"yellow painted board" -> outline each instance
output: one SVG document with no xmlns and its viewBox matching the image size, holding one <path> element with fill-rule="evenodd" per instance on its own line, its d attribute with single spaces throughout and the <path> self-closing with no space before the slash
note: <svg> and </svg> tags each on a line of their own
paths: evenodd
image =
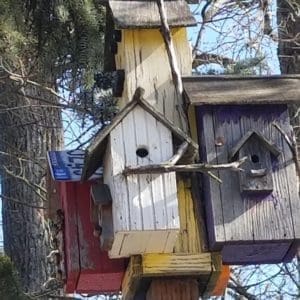
<svg viewBox="0 0 300 300">
<path fill-rule="evenodd" d="M 169 64 L 169 60 L 163 38 L 159 29 L 122 29 L 122 39 L 118 46 L 118 52 L 115 57 L 116 65 L 116 69 L 123 69 L 125 72 L 125 78 L 123 94 L 118 103 L 120 109 L 130 101 L 131 101 L 136 89 L 141 86 L 145 91 L 144 98 L 159 111 L 166 116 L 167 119 L 176 125 L 182 127 L 181 129 L 186 130 L 186 124 L 181 124 L 178 109 L 178 101 L 176 91 L 173 83 L 171 70 Z M 171 30 L 173 42 L 181 76 L 190 75 L 192 70 L 192 61 L 191 48 L 188 40 L 186 28 L 177 28 Z"/>
<path fill-rule="evenodd" d="M 177 181 L 178 196 L 180 224 L 180 231 L 175 247 L 175 253 L 201 253 L 201 247 L 199 231 L 195 213 L 193 200 L 191 192 L 190 181 L 185 179 L 184 180 L 179 178 Z"/>
<path fill-rule="evenodd" d="M 193 276 L 202 275 L 206 274 L 210 274 L 212 270 L 211 257 L 210 253 L 192 254 L 182 254 L 174 253 L 172 254 L 146 254 L 142 256 L 142 269 L 143 277 L 150 276 L 186 276 L 184 275 Z"/>
</svg>

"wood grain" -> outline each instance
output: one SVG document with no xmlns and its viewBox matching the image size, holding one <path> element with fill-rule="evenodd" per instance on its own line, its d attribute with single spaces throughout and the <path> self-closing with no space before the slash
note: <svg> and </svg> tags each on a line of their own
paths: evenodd
<svg viewBox="0 0 300 300">
<path fill-rule="evenodd" d="M 121 29 L 128 28 L 160 28 L 161 22 L 156 1 L 122 1 L 110 0 L 109 5 L 112 11 L 116 27 Z M 186 2 L 182 0 L 177 0 L 173 1 L 165 1 L 168 19 L 167 18 L 168 23 L 171 27 L 175 27 L 192 26 L 196 25 L 196 21 L 192 15 L 188 6 Z"/>
<path fill-rule="evenodd" d="M 226 240 L 225 236 L 224 219 L 222 211 L 223 211 L 222 202 L 220 192 L 220 188 L 218 183 L 208 178 L 204 178 L 203 184 L 205 189 L 204 199 L 205 197 L 206 210 L 210 213 L 207 215 L 210 249 L 217 249 L 216 243 L 221 243 Z M 217 157 L 217 153 L 215 147 L 215 142 L 214 142 L 216 138 L 214 130 L 213 116 L 209 109 L 208 111 L 202 111 L 199 115 L 198 121 L 200 122 L 198 131 L 201 135 L 202 147 L 201 146 L 202 157 L 201 157 L 204 162 L 211 163 L 218 163 Z M 219 171 L 216 171 L 214 174 L 219 177 L 220 175 Z"/>
<path fill-rule="evenodd" d="M 193 105 L 200 105 L 209 104 L 213 105 L 222 104 L 252 104 L 275 103 L 291 103 L 300 101 L 300 75 L 290 75 L 288 76 L 270 76 L 266 77 L 252 76 L 243 77 L 239 76 L 207 76 L 183 77 L 183 83 L 185 92 L 189 102 Z"/>
<path fill-rule="evenodd" d="M 144 276 L 182 276 L 187 275 L 192 276 L 196 276 L 200 274 L 211 273 L 211 253 L 191 254 L 179 254 L 175 253 L 173 254 L 146 254 L 142 256 L 142 264 L 143 272 Z"/>
<path fill-rule="evenodd" d="M 144 99 L 167 118 L 172 123 L 177 126 L 181 125 L 179 113 L 176 108 L 177 101 L 176 96 L 176 92 L 173 84 L 171 71 L 166 62 L 168 62 L 168 58 L 164 42 L 159 29 L 145 29 L 135 30 L 122 30 L 122 40 L 118 45 L 118 52 L 116 56 L 116 65 L 117 69 L 125 69 L 125 79 L 123 95 L 119 102 L 120 107 L 124 107 L 131 99 L 136 89 L 140 86 L 145 89 Z M 172 38 L 173 40 L 177 59 L 181 75 L 191 75 L 192 63 L 191 50 L 188 41 L 186 28 L 179 28 L 177 29 L 171 29 Z M 180 128 L 185 132 L 187 128 Z"/>
<path fill-rule="evenodd" d="M 175 173 L 163 174 L 144 174 L 123 176 L 123 172 L 126 166 L 147 166 L 150 162 L 157 163 L 168 160 L 173 156 L 172 131 L 137 104 L 110 133 L 110 141 L 108 145 L 104 168 L 104 182 L 110 186 L 113 200 L 112 204 L 115 239 L 110 252 L 111 257 L 119 257 L 150 252 L 172 252 L 179 228 L 178 202 L 177 197 L 176 178 Z M 149 154 L 144 157 L 139 157 L 136 152 L 140 147 L 146 148 Z"/>
<path fill-rule="evenodd" d="M 296 212 L 300 212 L 298 193 L 296 173 L 291 151 L 280 133 L 272 124 L 275 120 L 286 132 L 290 132 L 290 127 L 286 105 L 270 106 L 263 105 L 254 107 L 250 106 L 223 106 L 204 108 L 198 111 L 198 117 L 202 123 L 198 125 L 203 137 L 202 152 L 204 161 L 223 163 L 227 162 L 230 156 L 230 151 L 249 130 L 256 130 L 279 149 L 282 154 L 272 158 L 271 164 L 268 168 L 272 169 L 272 178 L 274 185 L 272 193 L 248 195 L 240 192 L 238 174 L 219 171 L 219 175 L 223 183 L 215 188 L 215 193 L 212 187 L 213 183 L 211 179 L 206 178 L 205 193 L 207 197 L 207 215 L 211 249 L 218 249 L 214 244 L 232 245 L 247 244 L 250 254 L 260 250 L 266 252 L 248 255 L 241 253 L 237 263 L 243 263 L 243 256 L 245 263 L 255 263 L 256 260 L 263 261 L 263 255 L 267 261 L 278 261 L 284 257 L 277 257 L 284 254 L 291 242 L 298 237 L 294 234 L 299 230 L 299 218 L 295 218 Z M 280 249 L 267 257 L 266 247 L 251 248 L 252 242 L 265 244 L 269 241 L 283 245 Z M 227 250 L 224 254 L 224 261 L 231 263 L 235 262 L 235 253 Z M 222 224 L 226 234 L 219 236 L 217 235 Z"/>
</svg>

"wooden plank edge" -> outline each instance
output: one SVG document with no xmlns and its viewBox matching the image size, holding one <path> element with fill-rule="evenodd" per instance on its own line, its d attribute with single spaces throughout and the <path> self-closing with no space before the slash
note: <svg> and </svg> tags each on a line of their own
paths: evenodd
<svg viewBox="0 0 300 300">
<path fill-rule="evenodd" d="M 139 297 L 146 294 L 148 288 L 151 282 L 156 279 L 162 280 L 166 279 L 179 278 L 183 280 L 190 278 L 197 279 L 204 275 L 208 277 L 208 283 L 205 291 L 205 295 L 221 295 L 224 293 L 229 277 L 229 266 L 222 266 L 221 254 L 201 253 L 194 254 L 180 253 L 173 253 L 171 254 L 146 254 L 142 256 L 132 256 L 129 263 L 122 282 L 122 295 L 124 300 L 135 299 L 145 299 Z"/>
<path fill-rule="evenodd" d="M 230 276 L 230 266 L 222 264 L 222 258 L 220 253 L 212 253 L 212 272 L 204 294 L 204 296 L 223 296 L 229 280 Z"/>
<path fill-rule="evenodd" d="M 201 275 L 210 274 L 212 270 L 212 261 L 211 254 L 209 253 L 187 254 L 189 253 L 174 253 L 170 254 L 146 254 L 142 256 L 142 277 L 155 277 L 166 276 L 170 277 L 177 276 L 196 276 Z"/>
<path fill-rule="evenodd" d="M 122 299 L 125 300 L 129 300 L 133 299 L 137 292 L 142 276 L 141 256 L 137 255 L 138 256 L 133 256 L 131 257 L 128 265 L 123 279 L 121 288 L 122 290 Z"/>
</svg>

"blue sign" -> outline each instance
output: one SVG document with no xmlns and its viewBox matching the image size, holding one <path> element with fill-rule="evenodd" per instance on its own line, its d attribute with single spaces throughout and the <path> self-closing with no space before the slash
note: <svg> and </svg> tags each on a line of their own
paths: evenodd
<svg viewBox="0 0 300 300">
<path fill-rule="evenodd" d="M 82 150 L 69 150 L 67 151 L 50 151 L 47 153 L 48 161 L 50 168 L 51 174 L 54 180 L 59 181 L 80 181 L 81 177 L 82 170 L 84 165 L 84 158 L 85 152 Z M 102 168 L 99 168 L 95 173 L 90 179 L 96 179 L 102 177 Z"/>
</svg>

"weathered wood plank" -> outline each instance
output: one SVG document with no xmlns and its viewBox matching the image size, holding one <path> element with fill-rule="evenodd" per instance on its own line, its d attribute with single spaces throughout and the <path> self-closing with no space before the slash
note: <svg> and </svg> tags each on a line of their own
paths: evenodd
<svg viewBox="0 0 300 300">
<path fill-rule="evenodd" d="M 79 242 L 78 229 L 77 208 L 76 201 L 68 201 L 68 197 L 75 194 L 74 185 L 63 182 L 59 184 L 60 186 L 60 190 L 62 197 L 62 208 L 64 212 L 68 212 L 64 216 L 64 229 L 65 233 L 61 240 L 62 244 L 60 246 L 70 250 L 65 252 L 64 260 L 65 262 L 67 275 L 68 279 L 66 283 L 65 290 L 70 293 L 75 292 L 80 272 L 80 259 Z"/>
<path fill-rule="evenodd" d="M 132 256 L 130 259 L 129 263 L 124 276 L 122 283 L 122 298 L 125 300 L 132 300 L 136 294 L 139 287 L 140 282 L 142 273 L 141 262 L 141 256 Z"/>
<path fill-rule="evenodd" d="M 112 11 L 116 27 L 121 29 L 126 28 L 158 28 L 161 26 L 161 22 L 156 1 L 124 1 L 110 0 L 109 4 Z M 168 19 L 167 18 L 168 23 L 171 27 L 175 27 L 192 26 L 196 25 L 196 21 L 192 15 L 186 2 L 182 0 L 176 0 L 174 1 L 165 1 Z"/>
<path fill-rule="evenodd" d="M 299 177 L 296 176 L 296 168 L 294 160 L 293 154 L 287 143 L 284 138 L 278 130 L 273 126 L 272 130 L 272 134 L 276 136 L 279 141 L 281 135 L 282 146 L 283 152 L 283 160 L 287 163 L 283 164 L 285 165 L 284 172 L 280 178 L 281 182 L 284 182 L 288 189 L 289 200 L 290 210 L 292 218 L 293 227 L 294 231 L 294 235 L 296 239 L 300 239 L 300 221 L 299 214 L 300 210 L 299 191 Z M 289 115 L 286 109 L 281 115 L 280 123 L 277 118 L 275 121 L 286 134 L 292 139 L 293 135 L 294 135 L 292 127 L 290 124 L 290 120 Z M 283 199 L 286 201 L 288 199 Z"/>
<path fill-rule="evenodd" d="M 224 264 L 233 265 L 231 264 L 241 265 L 265 264 L 273 264 L 282 262 L 290 246 L 289 242 L 265 242 L 261 243 L 257 243 L 248 245 L 239 244 L 225 245 L 223 249 L 222 254 Z"/>
<path fill-rule="evenodd" d="M 139 193 L 139 180 L 138 175 L 133 175 L 125 178 L 125 182 L 127 190 L 128 197 L 128 201 L 130 220 L 130 230 L 138 230 L 143 227 L 143 219 L 142 212 L 141 201 Z M 126 153 L 126 165 L 137 165 L 137 157 L 136 153 L 137 145 L 135 131 L 135 122 L 133 113 L 127 115 L 127 117 L 123 119 L 122 124 L 123 136 L 127 138 L 123 142 L 125 150 L 124 153 Z"/>
<path fill-rule="evenodd" d="M 216 182 L 211 180 L 207 175 L 203 177 L 203 183 L 205 190 L 205 195 L 204 193 L 207 216 L 207 220 L 209 235 L 209 242 L 211 249 L 217 249 L 218 243 L 222 243 L 226 241 L 223 213 L 220 185 Z M 212 111 L 211 109 L 205 109 L 201 110 L 197 109 L 198 116 L 197 120 L 198 124 L 199 132 L 201 136 L 200 138 L 202 145 L 201 153 L 201 157 L 204 162 L 211 163 L 217 163 L 216 151 L 215 146 L 215 140 L 216 138 L 214 130 L 214 125 Z M 218 171 L 214 173 L 216 176 L 220 176 Z"/>
<path fill-rule="evenodd" d="M 289 184 L 286 180 L 285 171 L 283 167 L 284 163 L 284 155 L 280 155 L 273 159 L 273 172 L 272 176 L 274 184 L 274 189 L 272 194 L 261 199 L 256 199 L 252 216 L 253 220 L 253 235 L 255 240 L 289 240 L 294 238 L 293 226 L 291 216 L 291 211 L 288 188 Z M 278 106 L 277 110 L 275 107 L 269 113 L 269 120 L 265 120 L 263 113 L 259 107 L 255 110 L 260 116 L 255 120 L 251 119 L 251 126 L 255 127 L 265 134 L 267 138 L 277 145 L 278 148 L 282 149 L 282 138 L 280 135 L 272 125 L 272 121 L 277 120 L 281 123 L 281 121 L 285 122 L 282 118 L 281 113 L 288 108 L 285 106 Z"/>
<path fill-rule="evenodd" d="M 116 68 L 125 70 L 125 82 L 123 95 L 119 102 L 120 107 L 123 107 L 132 97 L 136 89 L 141 85 L 145 90 L 144 99 L 153 106 L 170 121 L 177 126 L 181 124 L 179 118 L 179 114 L 176 108 L 176 94 L 172 79 L 170 68 L 160 68 L 165 65 L 168 59 L 163 39 L 158 29 L 141 29 L 139 30 L 122 30 L 122 40 L 119 44 L 118 54 L 116 56 Z M 192 63 L 191 50 L 189 46 L 186 29 L 181 27 L 180 29 L 171 29 L 177 58 L 179 65 L 181 74 L 187 75 L 191 75 Z"/>
<path fill-rule="evenodd" d="M 112 188 L 110 188 L 113 200 L 113 210 L 114 232 L 130 230 L 129 200 L 127 191 L 125 177 L 121 174 L 125 167 L 125 151 L 123 142 L 125 138 L 121 126 L 117 126 L 110 134 L 110 146 L 107 152 L 111 152 L 110 155 L 111 155 L 110 159 L 106 158 L 105 164 L 104 168 L 112 168 L 111 173 L 112 178 L 108 184 Z"/>
<path fill-rule="evenodd" d="M 174 250 L 174 246 L 178 237 L 178 234 L 179 230 L 169 230 L 168 233 L 168 235 L 166 239 L 166 243 L 165 244 L 163 253 L 172 253 Z M 178 216 L 177 219 L 179 219 Z"/>
<path fill-rule="evenodd" d="M 138 175 L 138 179 L 139 191 L 141 205 L 143 225 L 142 230 L 151 230 L 155 229 L 155 218 L 152 195 L 151 176 L 150 174 L 145 174 L 141 175 Z M 134 116 L 135 128 L 136 142 L 137 148 L 141 147 L 145 147 L 149 151 L 149 138 L 147 131 L 147 127 L 148 125 L 145 121 L 146 117 L 146 113 L 141 107 L 137 106 L 133 112 Z M 137 157 L 137 164 L 140 166 L 148 165 L 150 163 L 149 158 L 149 154 L 145 157 Z"/>
<path fill-rule="evenodd" d="M 172 254 L 146 254 L 142 256 L 142 267 L 144 276 L 185 276 L 183 275 L 196 276 L 202 274 L 210 274 L 212 269 L 211 264 L 211 253 L 191 254 L 184 254 L 174 253 Z"/>
<path fill-rule="evenodd" d="M 147 126 L 147 136 L 149 139 L 149 160 L 152 162 L 159 162 L 163 161 L 162 154 L 163 148 L 167 146 L 168 150 L 167 157 L 171 157 L 173 153 L 173 149 L 168 146 L 172 140 L 170 135 L 161 137 L 160 131 L 166 128 L 149 114 L 150 113 L 145 113 L 145 118 Z M 164 188 L 165 183 L 161 174 L 151 174 L 150 177 L 150 181 L 152 196 L 152 200 L 154 219 L 154 227 L 159 229 L 168 228 L 167 220 L 166 215 L 167 215 L 166 208 L 166 203 L 165 186 Z"/>
<path fill-rule="evenodd" d="M 226 241 L 244 239 L 252 239 L 251 232 L 251 223 L 247 222 L 244 223 L 244 204 L 240 194 L 238 174 L 233 172 L 229 175 L 228 171 L 220 171 L 219 175 L 222 182 L 220 186 L 221 193 L 222 211 L 224 222 L 225 237 Z M 239 140 L 241 133 L 239 124 L 223 119 L 222 116 L 225 112 L 221 109 L 212 111 L 214 122 L 215 139 L 214 144 L 218 163 L 224 163 L 228 161 L 230 151 L 235 142 Z M 240 222 L 242 222 L 243 226 L 239 226 Z"/>
<path fill-rule="evenodd" d="M 148 248 L 153 253 L 172 253 L 176 239 L 178 234 L 178 230 L 174 229 L 170 229 L 168 230 L 163 230 L 131 231 L 127 231 L 119 232 L 115 233 L 115 237 L 112 249 L 109 252 L 109 258 L 131 257 L 129 256 L 134 255 L 144 254 L 148 252 Z"/>
<path fill-rule="evenodd" d="M 199 230 L 197 220 L 196 221 L 197 216 L 195 213 L 194 203 L 191 192 L 191 186 L 189 180 L 178 177 L 178 183 L 177 181 L 178 190 L 180 225 L 180 232 L 176 243 L 175 250 L 176 253 L 201 253 L 201 244 L 202 240 L 200 240 Z"/>
<path fill-rule="evenodd" d="M 199 289 L 199 284 L 197 280 L 191 278 L 183 280 L 182 278 L 178 279 L 164 279 L 163 281 L 160 279 L 154 279 L 151 284 L 147 292 L 146 299 L 147 300 L 198 300 L 200 296 Z"/>
<path fill-rule="evenodd" d="M 209 104 L 213 105 L 222 104 L 252 104 L 275 103 L 283 103 L 300 102 L 300 75 L 289 76 L 266 76 L 262 77 L 256 76 L 251 77 L 229 76 L 207 76 L 183 77 L 183 83 L 185 92 L 189 102 L 193 105 L 198 105 Z"/>
<path fill-rule="evenodd" d="M 114 233 L 114 237 L 113 246 L 109 251 L 108 254 L 110 258 L 119 258 L 120 256 L 121 251 L 122 247 L 125 237 L 125 236 L 124 232 L 116 232 L 118 233 Z"/>
</svg>

